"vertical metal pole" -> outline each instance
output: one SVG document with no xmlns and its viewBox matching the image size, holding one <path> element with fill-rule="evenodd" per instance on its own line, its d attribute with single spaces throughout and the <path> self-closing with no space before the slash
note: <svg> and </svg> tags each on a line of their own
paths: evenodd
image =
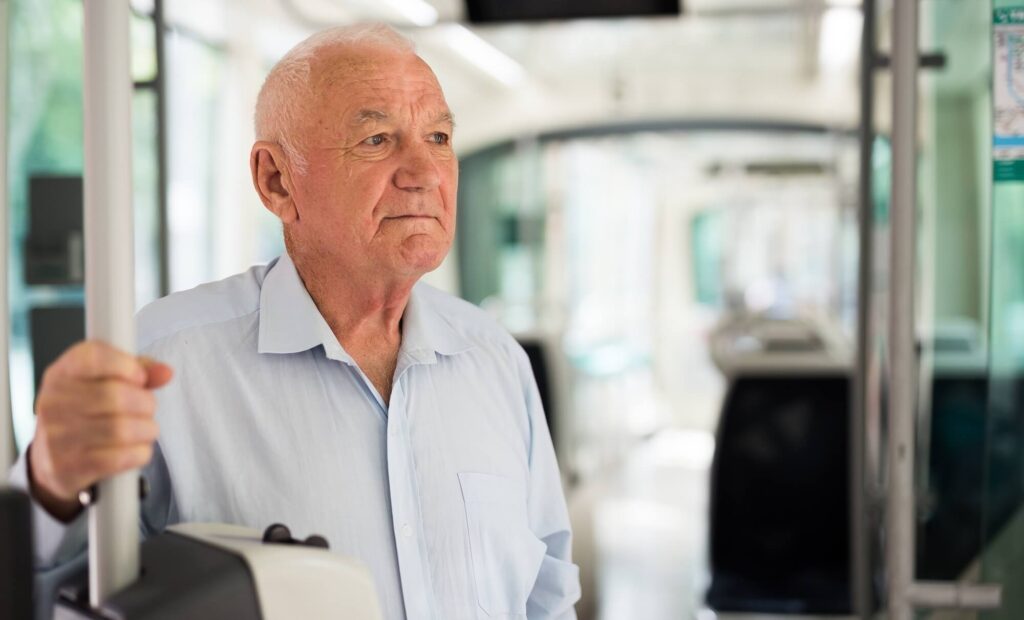
<svg viewBox="0 0 1024 620">
<path fill-rule="evenodd" d="M 859 207 L 858 220 L 859 244 L 856 372 L 850 414 L 850 461 L 851 557 L 851 608 L 856 617 L 866 620 L 872 611 L 873 598 L 871 587 L 871 525 L 869 517 L 866 452 L 867 416 L 868 407 L 877 396 L 869 392 L 869 372 L 874 355 L 874 324 L 873 320 L 874 210 L 872 187 L 874 133 L 874 79 L 876 58 L 875 41 L 876 0 L 863 0 L 862 11 L 863 18 L 860 67 L 860 118 Z"/>
<path fill-rule="evenodd" d="M 131 125 L 132 82 L 130 71 L 129 0 L 85 0 L 84 6 L 84 203 L 86 278 L 86 330 L 88 338 L 102 340 L 122 350 L 135 352 L 133 247 Z M 133 582 L 139 573 L 139 544 L 138 535 L 139 494 L 138 471 L 131 471 L 100 482 L 97 501 L 89 508 L 89 555 L 90 603 L 97 607 L 114 593 Z"/>
<path fill-rule="evenodd" d="M 167 191 L 167 155 L 166 68 L 165 39 L 166 29 L 164 19 L 163 0 L 154 0 L 153 13 L 154 38 L 156 62 L 155 87 L 154 92 L 156 104 L 157 194 L 158 217 L 159 295 L 164 296 L 170 293 L 168 200 Z"/>
<path fill-rule="evenodd" d="M 8 265 L 8 235 L 7 136 L 6 132 L 8 111 L 7 102 L 7 72 L 9 36 L 9 1 L 0 0 L 0 471 L 6 471 L 7 467 L 13 462 L 16 450 L 15 446 L 10 401 L 9 368 L 9 336 L 10 322 L 9 318 L 7 269 Z"/>
<path fill-rule="evenodd" d="M 918 0 L 896 0 L 893 4 L 892 64 L 893 75 L 891 237 L 890 242 L 889 332 L 888 347 L 890 357 L 888 465 L 889 475 L 887 528 L 887 556 L 889 620 L 912 620 L 912 611 L 909 590 L 914 578 L 915 560 L 914 447 L 916 378 L 915 332 L 914 328 L 916 171 L 916 119 L 918 52 Z"/>
</svg>

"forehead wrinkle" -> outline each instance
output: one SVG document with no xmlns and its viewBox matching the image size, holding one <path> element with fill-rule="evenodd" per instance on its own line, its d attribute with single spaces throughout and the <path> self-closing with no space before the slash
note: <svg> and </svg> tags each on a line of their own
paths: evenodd
<svg viewBox="0 0 1024 620">
<path fill-rule="evenodd" d="M 373 71 L 362 71 L 349 64 L 337 63 L 319 75 L 317 98 L 322 100 L 324 113 L 330 116 L 330 102 L 345 102 L 343 106 L 353 111 L 343 114 L 342 124 L 353 129 L 380 123 L 391 123 L 410 112 L 413 117 L 423 114 L 428 123 L 455 126 L 454 119 L 438 83 L 432 74 L 411 77 L 391 74 L 377 63 L 361 63 L 365 67 L 373 67 Z"/>
<path fill-rule="evenodd" d="M 372 121 L 387 121 L 390 117 L 386 112 L 375 109 L 361 109 L 354 115 L 352 124 L 356 125 L 365 124 Z"/>
<path fill-rule="evenodd" d="M 350 125 L 356 126 L 368 124 L 374 122 L 386 122 L 393 119 L 393 115 L 385 109 L 364 107 L 358 109 L 351 117 Z M 446 107 L 430 115 L 428 122 L 431 124 L 447 124 L 454 127 L 455 123 L 452 112 Z"/>
<path fill-rule="evenodd" d="M 446 110 L 436 114 L 433 120 L 433 123 L 442 124 L 447 124 L 454 128 L 456 124 L 453 115 L 450 110 Z"/>
</svg>

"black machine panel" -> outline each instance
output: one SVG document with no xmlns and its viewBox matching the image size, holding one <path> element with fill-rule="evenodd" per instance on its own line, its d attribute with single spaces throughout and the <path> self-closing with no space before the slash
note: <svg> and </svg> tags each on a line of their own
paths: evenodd
<svg viewBox="0 0 1024 620">
<path fill-rule="evenodd" d="M 126 620 L 219 620 L 223 619 L 254 620 L 261 618 L 255 585 L 250 570 L 241 556 L 172 532 L 166 532 L 143 542 L 141 550 L 142 573 L 139 580 L 110 599 L 103 610 L 106 615 L 99 615 L 88 607 L 88 593 L 84 572 L 81 581 L 63 589 L 55 618 L 122 618 Z"/>
<path fill-rule="evenodd" d="M 32 535 L 29 497 L 25 494 L 12 488 L 0 489 L 0 618 L 14 620 L 28 620 L 32 618 L 33 606 L 33 580 Z"/>
</svg>

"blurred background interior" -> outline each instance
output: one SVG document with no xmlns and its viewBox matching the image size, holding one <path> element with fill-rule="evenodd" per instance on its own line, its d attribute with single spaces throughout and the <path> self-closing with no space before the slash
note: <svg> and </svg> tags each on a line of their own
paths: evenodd
<svg viewBox="0 0 1024 620">
<path fill-rule="evenodd" d="M 288 48 L 318 28 L 365 21 L 387 21 L 409 36 L 437 74 L 459 124 L 454 141 L 460 160 L 459 233 L 451 256 L 427 281 L 491 311 L 527 348 L 542 388 L 572 513 L 584 589 L 580 618 L 712 618 L 736 613 L 868 616 L 883 597 L 884 372 L 891 94 L 888 55 L 893 0 L 757 0 L 683 0 L 678 15 L 474 23 L 463 0 L 133 0 L 134 144 L 137 304 L 266 262 L 283 251 L 279 224 L 256 199 L 247 167 L 254 99 L 265 73 Z M 923 67 L 919 76 L 917 318 L 919 358 L 917 504 L 917 571 L 919 578 L 1006 583 L 1003 610 L 927 617 L 1023 618 L 1024 544 L 1024 183 L 992 175 L 993 10 L 1012 1 L 923 0 L 919 6 Z M 81 251 L 82 97 L 82 0 L 6 0 L 7 22 L 0 29 L 7 55 L 7 157 L 11 404 L 15 449 L 24 450 L 34 431 L 33 399 L 42 368 L 84 331 Z"/>
</svg>

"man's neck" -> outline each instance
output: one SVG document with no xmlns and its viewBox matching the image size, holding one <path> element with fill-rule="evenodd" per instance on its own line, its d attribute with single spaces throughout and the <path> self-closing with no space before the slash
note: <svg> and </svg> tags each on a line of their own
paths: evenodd
<svg viewBox="0 0 1024 620">
<path fill-rule="evenodd" d="M 311 297 L 340 344 L 355 361 L 379 393 L 386 406 L 389 400 L 401 342 L 401 320 L 416 279 L 412 278 L 404 281 L 389 281 L 383 278 L 365 277 L 364 273 L 350 274 L 359 270 L 346 271 L 316 260 L 306 261 L 293 258 L 297 271 Z"/>
<path fill-rule="evenodd" d="M 348 273 L 335 267 L 293 257 L 296 268 L 306 288 L 321 314 L 343 347 L 360 349 L 366 343 L 377 342 L 379 346 L 393 345 L 396 351 L 401 339 L 400 323 L 416 279 L 412 278 L 390 280 Z"/>
</svg>

